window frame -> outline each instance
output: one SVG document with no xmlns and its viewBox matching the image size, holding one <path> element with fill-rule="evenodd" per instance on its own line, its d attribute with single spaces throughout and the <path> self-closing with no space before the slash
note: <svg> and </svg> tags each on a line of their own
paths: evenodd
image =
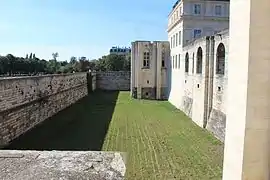
<svg viewBox="0 0 270 180">
<path fill-rule="evenodd" d="M 222 5 L 218 4 L 214 6 L 216 7 L 214 9 L 215 13 L 214 11 L 215 15 L 216 16 L 222 16 Z M 217 7 L 220 7 L 220 14 L 217 14 Z"/>
<path fill-rule="evenodd" d="M 193 13 L 194 15 L 201 15 L 202 5 L 197 3 L 196 4 L 194 4 L 194 6 L 193 6 Z M 198 13 L 195 12 L 198 11 Z M 199 7 L 199 8 L 198 8 Z M 198 9 L 197 9 L 198 8 Z"/>
<path fill-rule="evenodd" d="M 178 33 L 176 33 L 176 48 L 178 45 Z"/>
<path fill-rule="evenodd" d="M 161 59 L 161 67 L 164 68 L 166 67 L 165 62 L 165 52 L 162 52 Z"/>
<path fill-rule="evenodd" d="M 173 54 L 172 58 L 173 56 L 172 61 L 173 59 L 172 65 L 172 69 L 175 69 L 174 62 L 175 64 L 175 59 Z"/>
<path fill-rule="evenodd" d="M 180 62 L 181 64 L 180 58 L 180 54 L 178 54 L 178 62 L 179 60 L 178 65 L 178 69 L 180 69 Z"/>
<path fill-rule="evenodd" d="M 193 38 L 196 39 L 201 37 L 202 35 L 202 30 L 200 29 L 194 29 L 193 32 Z M 195 32 L 198 31 L 200 32 L 200 35 L 198 36 L 197 37 Z"/>
<path fill-rule="evenodd" d="M 183 44 L 182 43 L 181 40 L 182 42 L 182 36 L 181 38 L 182 34 L 182 31 L 179 31 L 179 45 Z"/>
<path fill-rule="evenodd" d="M 143 68 L 146 69 L 150 69 L 150 51 L 144 51 L 143 56 Z"/>
</svg>

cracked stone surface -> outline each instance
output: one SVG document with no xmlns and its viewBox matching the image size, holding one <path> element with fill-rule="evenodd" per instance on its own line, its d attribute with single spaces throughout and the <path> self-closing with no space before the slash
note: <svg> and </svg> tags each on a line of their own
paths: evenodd
<svg viewBox="0 0 270 180">
<path fill-rule="evenodd" d="M 68 179 L 77 180 L 84 180 L 88 179 L 95 180 L 120 180 L 124 179 L 126 169 L 125 162 L 125 154 L 117 152 L 88 151 L 29 151 L 7 150 L 0 150 L 0 180 L 16 180 L 20 179 L 27 180 L 48 180 L 46 179 L 55 180 L 70 180 Z"/>
</svg>

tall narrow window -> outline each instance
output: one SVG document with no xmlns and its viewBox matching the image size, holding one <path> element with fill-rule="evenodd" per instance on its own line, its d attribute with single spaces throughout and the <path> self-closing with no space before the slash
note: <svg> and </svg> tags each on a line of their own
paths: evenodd
<svg viewBox="0 0 270 180">
<path fill-rule="evenodd" d="M 182 34 L 180 30 L 179 33 L 179 45 L 181 45 L 182 37 L 181 39 Z"/>
<path fill-rule="evenodd" d="M 170 56 L 170 68 L 173 69 L 173 56 Z"/>
<path fill-rule="evenodd" d="M 197 55 L 196 68 L 196 72 L 197 74 L 201 74 L 202 72 L 202 58 L 203 54 L 202 49 L 200 46 L 197 51 Z"/>
<path fill-rule="evenodd" d="M 171 41 L 170 46 L 172 49 L 173 45 L 173 37 L 171 37 Z"/>
<path fill-rule="evenodd" d="M 220 43 L 218 46 L 217 50 L 216 69 L 216 74 L 224 75 L 225 67 L 225 47 L 223 43 Z"/>
<path fill-rule="evenodd" d="M 176 55 L 175 58 L 175 67 L 177 70 L 178 64 L 178 55 Z"/>
<path fill-rule="evenodd" d="M 192 74 L 194 74 L 194 53 L 193 51 L 192 60 Z"/>
<path fill-rule="evenodd" d="M 172 66 L 174 70 L 175 66 L 174 65 L 175 61 L 174 56 L 171 57 L 173 57 L 173 61 Z"/>
<path fill-rule="evenodd" d="M 190 54 L 186 53 L 185 58 L 185 72 L 188 73 L 189 71 L 189 55 Z"/>
<path fill-rule="evenodd" d="M 178 56 L 178 69 L 180 69 L 180 53 Z"/>
<path fill-rule="evenodd" d="M 176 33 L 176 48 L 178 45 L 178 33 Z"/>
<path fill-rule="evenodd" d="M 148 52 L 144 52 L 143 61 L 143 67 L 146 68 L 150 68 L 150 61 L 149 63 L 150 59 L 150 52 L 146 51 Z"/>
<path fill-rule="evenodd" d="M 222 12 L 221 13 L 222 9 L 222 6 L 220 5 L 216 5 L 215 8 L 215 15 L 220 16 L 221 16 Z"/>
<path fill-rule="evenodd" d="M 173 49 L 175 46 L 175 35 L 173 35 Z"/>
<path fill-rule="evenodd" d="M 194 14 L 198 15 L 201 14 L 201 5 L 199 4 L 195 4 L 194 7 Z"/>
<path fill-rule="evenodd" d="M 165 67 L 165 52 L 162 52 L 162 59 L 161 66 L 164 67 Z"/>
</svg>

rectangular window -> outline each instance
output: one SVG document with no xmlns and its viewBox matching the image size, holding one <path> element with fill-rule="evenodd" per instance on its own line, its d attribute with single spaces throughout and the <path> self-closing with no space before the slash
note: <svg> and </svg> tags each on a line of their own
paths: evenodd
<svg viewBox="0 0 270 180">
<path fill-rule="evenodd" d="M 173 64 L 173 59 L 171 55 L 170 59 L 171 63 L 170 61 L 171 64 L 170 65 L 172 69 L 173 67 L 172 68 Z"/>
<path fill-rule="evenodd" d="M 179 14 L 181 17 L 182 13 L 182 7 L 178 8 L 180 9 L 179 11 L 180 13 Z"/>
<path fill-rule="evenodd" d="M 160 66 L 165 67 L 165 53 L 163 51 L 162 56 L 162 65 Z"/>
<path fill-rule="evenodd" d="M 199 4 L 195 4 L 194 7 L 194 14 L 198 15 L 201 14 L 201 5 Z"/>
<path fill-rule="evenodd" d="M 173 37 L 171 37 L 171 44 L 170 42 L 171 49 L 173 46 L 172 47 L 173 44 Z"/>
<path fill-rule="evenodd" d="M 144 52 L 143 63 L 143 67 L 146 68 L 150 68 L 150 62 L 149 64 L 150 58 L 150 53 L 148 52 Z"/>
<path fill-rule="evenodd" d="M 176 48 L 178 45 L 178 33 L 176 33 Z"/>
<path fill-rule="evenodd" d="M 181 37 L 182 33 L 181 35 L 181 31 L 179 31 L 179 45 L 181 45 L 182 38 Z"/>
<path fill-rule="evenodd" d="M 201 30 L 197 29 L 195 29 L 194 32 L 194 37 L 195 39 L 201 37 Z"/>
<path fill-rule="evenodd" d="M 173 35 L 173 49 L 175 46 L 175 35 Z"/>
<path fill-rule="evenodd" d="M 178 56 L 178 62 L 179 60 L 178 65 L 178 69 L 180 69 L 180 53 Z"/>
<path fill-rule="evenodd" d="M 174 65 L 175 61 L 174 56 L 172 56 L 173 58 L 172 67 L 174 70 L 175 66 Z"/>
<path fill-rule="evenodd" d="M 175 59 L 175 68 L 179 67 L 178 66 L 178 56 L 176 54 Z"/>
<path fill-rule="evenodd" d="M 215 15 L 220 16 L 221 16 L 222 12 L 221 13 L 222 9 L 222 6 L 220 5 L 216 5 L 215 8 Z"/>
</svg>

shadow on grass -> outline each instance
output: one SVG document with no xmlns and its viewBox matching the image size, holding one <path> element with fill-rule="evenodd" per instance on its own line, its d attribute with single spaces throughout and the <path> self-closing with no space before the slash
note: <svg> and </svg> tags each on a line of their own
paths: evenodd
<svg viewBox="0 0 270 180">
<path fill-rule="evenodd" d="M 54 116 L 48 119 L 23 135 L 13 141 L 9 146 L 3 149 L 30 150 L 88 150 L 97 151 L 101 150 L 114 110 L 119 92 L 116 91 L 112 92 L 105 92 L 99 91 L 91 94 L 69 107 L 60 112 Z"/>
</svg>

